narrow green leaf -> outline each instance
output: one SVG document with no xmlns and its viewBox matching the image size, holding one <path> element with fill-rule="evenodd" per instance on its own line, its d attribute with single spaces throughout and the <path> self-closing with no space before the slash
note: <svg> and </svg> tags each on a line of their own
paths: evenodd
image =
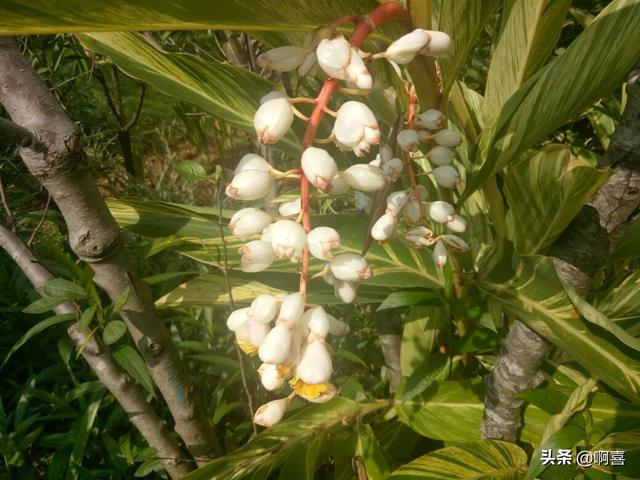
<svg viewBox="0 0 640 480">
<path fill-rule="evenodd" d="M 596 297 L 596 301 L 595 305 L 600 312 L 613 321 L 617 321 L 628 320 L 640 317 L 640 270 L 632 273 L 618 286 Z"/>
<path fill-rule="evenodd" d="M 487 178 L 497 172 L 531 146 L 543 140 L 557 128 L 578 115 L 601 98 L 623 84 L 627 75 L 640 62 L 640 50 L 636 47 L 640 42 L 640 30 L 637 25 L 640 14 L 640 3 L 636 0 L 614 0 L 603 9 L 591 25 L 559 56 L 535 74 L 516 91 L 504 105 L 492 126 L 486 129 L 481 138 L 479 155 L 483 166 L 469 179 L 461 202 L 482 185 Z"/>
<path fill-rule="evenodd" d="M 380 305 L 377 309 L 377 311 L 381 311 L 401 307 L 427 303 L 439 303 L 436 296 L 433 291 L 417 291 L 402 291 L 392 292 Z"/>
<path fill-rule="evenodd" d="M 186 180 L 191 181 L 197 181 L 206 180 L 208 177 L 206 171 L 203 166 L 198 163 L 194 161 L 184 160 L 186 161 L 177 161 L 172 164 L 175 170 L 180 176 Z"/>
<path fill-rule="evenodd" d="M 442 308 L 436 307 L 429 307 L 415 306 L 411 308 L 405 320 L 403 327 L 401 350 L 401 371 L 403 376 L 410 377 L 415 369 L 428 363 L 430 356 L 436 345 L 441 330 L 445 324 L 445 316 Z"/>
<path fill-rule="evenodd" d="M 136 470 L 134 474 L 136 478 L 144 477 L 155 471 L 163 470 L 162 459 L 152 458 L 154 459 L 149 459 L 144 461 Z"/>
<path fill-rule="evenodd" d="M 126 333 L 127 329 L 126 325 L 122 321 L 118 320 L 114 320 L 107 323 L 104 329 L 103 334 L 103 339 L 105 344 L 108 345 L 115 343 Z"/>
<path fill-rule="evenodd" d="M 23 309 L 24 313 L 34 314 L 38 314 L 47 312 L 53 309 L 64 302 L 69 300 L 65 298 L 43 296 L 30 304 L 30 305 Z"/>
<path fill-rule="evenodd" d="M 127 302 L 129 298 L 131 290 L 131 286 L 127 286 L 119 295 L 113 303 L 113 307 L 111 312 L 111 316 L 121 311 L 124 306 Z"/>
<path fill-rule="evenodd" d="M 83 311 L 80 318 L 78 326 L 79 326 L 80 331 L 84 332 L 88 329 L 97 311 L 97 305 L 93 304 Z"/>
<path fill-rule="evenodd" d="M 262 96 L 275 89 L 273 83 L 247 70 L 227 64 L 210 63 L 192 55 L 166 53 L 154 47 L 143 36 L 133 33 L 118 32 L 114 33 L 84 33 L 78 35 L 81 41 L 90 49 L 108 57 L 121 69 L 129 75 L 153 86 L 166 95 L 194 104 L 232 125 L 255 135 L 252 119 Z M 296 157 L 300 151 L 299 139 L 290 131 L 286 136 L 273 146 Z"/>
<path fill-rule="evenodd" d="M 79 478 L 82 461 L 88 440 L 103 396 L 103 392 L 94 395 L 84 411 L 82 416 L 78 421 L 76 425 L 73 437 L 74 438 L 73 447 L 69 460 L 71 478 L 75 479 Z"/>
<path fill-rule="evenodd" d="M 609 460 L 608 464 L 592 465 L 595 469 L 606 472 L 619 475 L 623 478 L 640 478 L 640 430 L 626 432 L 615 432 L 609 435 L 592 447 L 591 452 L 604 451 L 609 453 Z M 615 466 L 612 461 L 612 452 L 616 452 L 619 458 L 621 451 L 624 459 L 624 465 L 619 465 L 619 461 Z"/>
<path fill-rule="evenodd" d="M 57 278 L 46 283 L 43 288 L 45 295 L 50 296 L 48 297 L 63 298 L 69 300 L 84 298 L 88 295 L 87 294 L 83 287 L 73 282 L 61 278 Z"/>
<path fill-rule="evenodd" d="M 358 437 L 356 445 L 356 456 L 361 459 L 364 465 L 368 480 L 384 480 L 389 478 L 389 468 L 383 452 L 372 428 L 370 425 L 361 425 L 358 431 Z"/>
<path fill-rule="evenodd" d="M 584 428 L 576 425 L 567 425 L 550 434 L 538 447 L 531 456 L 531 460 L 529 468 L 525 477 L 526 479 L 535 478 L 540 478 L 539 475 L 543 472 L 550 474 L 557 473 L 548 465 L 544 465 L 541 454 L 542 450 L 550 450 L 555 453 L 559 449 L 571 449 L 584 440 L 587 435 Z M 569 478 L 575 478 L 573 475 Z M 556 478 L 554 477 L 545 477 L 548 478 Z M 547 472 L 544 470 L 550 470 Z"/>
<path fill-rule="evenodd" d="M 113 352 L 113 356 L 118 363 L 126 370 L 129 375 L 145 388 L 145 390 L 155 397 L 154 385 L 146 365 L 144 361 L 137 351 L 132 347 L 128 345 L 124 345 Z"/>
<path fill-rule="evenodd" d="M 448 447 L 426 454 L 394 471 L 389 478 L 393 480 L 415 480 L 419 479 L 440 480 L 516 480 L 521 477 L 521 473 L 527 465 L 527 454 L 518 446 L 512 443 L 492 440 L 483 440 L 452 447 Z"/>
<path fill-rule="evenodd" d="M 282 480 L 296 479 L 305 480 L 313 480 L 315 477 L 316 466 L 324 438 L 324 432 L 320 431 L 308 441 L 295 446 L 288 455 L 280 472 L 279 479 Z"/>
<path fill-rule="evenodd" d="M 0 365 L 0 371 L 15 352 L 36 335 L 42 332 L 48 328 L 55 325 L 75 320 L 75 315 L 71 314 L 64 314 L 62 315 L 56 315 L 48 318 L 38 323 L 32 327 L 23 335 L 20 338 L 11 348 Z"/>
<path fill-rule="evenodd" d="M 415 369 L 411 375 L 406 380 L 403 387 L 399 393 L 403 401 L 408 401 L 425 391 L 432 384 L 438 379 L 442 377 L 449 365 L 449 358 L 444 355 L 434 355 L 427 358 L 425 364 Z"/>
</svg>

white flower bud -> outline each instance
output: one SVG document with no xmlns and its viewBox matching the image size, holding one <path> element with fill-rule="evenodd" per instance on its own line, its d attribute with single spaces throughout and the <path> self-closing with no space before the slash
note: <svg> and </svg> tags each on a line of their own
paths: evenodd
<svg viewBox="0 0 640 480">
<path fill-rule="evenodd" d="M 419 146 L 420 140 L 417 130 L 406 129 L 399 132 L 397 136 L 397 142 L 401 149 L 409 152 L 413 152 L 417 150 Z"/>
<path fill-rule="evenodd" d="M 259 376 L 262 384 L 267 391 L 272 391 L 276 390 L 281 387 L 285 383 L 285 379 L 280 373 L 277 365 L 273 364 L 263 363 L 258 369 Z"/>
<path fill-rule="evenodd" d="M 443 242 L 455 250 L 462 252 L 470 251 L 469 245 L 461 238 L 455 235 L 442 235 L 441 238 Z"/>
<path fill-rule="evenodd" d="M 430 150 L 427 154 L 428 159 L 434 164 L 440 166 L 452 165 L 453 150 L 450 149 L 450 148 L 437 145 Z"/>
<path fill-rule="evenodd" d="M 271 230 L 272 246 L 273 250 L 277 258 L 288 258 L 293 262 L 299 262 L 302 257 L 304 247 L 306 243 L 306 235 L 302 226 L 293 220 L 283 219 L 274 223 Z"/>
<path fill-rule="evenodd" d="M 389 195 L 386 200 L 387 207 L 386 212 L 396 216 L 399 214 L 407 202 L 409 197 L 408 192 L 405 190 L 393 192 Z"/>
<path fill-rule="evenodd" d="M 435 244 L 433 253 L 434 257 L 435 264 L 439 267 L 441 267 L 445 265 L 447 261 L 447 251 L 444 242 L 440 241 Z"/>
<path fill-rule="evenodd" d="M 298 76 L 303 77 L 309 74 L 313 76 L 316 70 L 317 60 L 316 51 L 312 51 L 307 53 L 303 60 L 298 68 Z"/>
<path fill-rule="evenodd" d="M 372 192 L 380 190 L 386 186 L 386 179 L 384 174 L 380 168 L 372 166 L 368 164 L 354 164 L 341 173 L 350 187 L 356 190 L 364 192 Z"/>
<path fill-rule="evenodd" d="M 322 260 L 329 260 L 333 257 L 332 248 L 340 248 L 340 237 L 338 232 L 334 229 L 330 227 L 316 227 L 307 234 L 307 245 L 312 256 Z"/>
<path fill-rule="evenodd" d="M 246 325 L 249 320 L 249 307 L 233 311 L 227 319 L 226 324 L 228 329 L 232 331 L 237 331 L 242 327 Z"/>
<path fill-rule="evenodd" d="M 337 279 L 349 282 L 355 282 L 365 280 L 372 276 L 372 272 L 364 258 L 354 253 L 347 252 L 333 257 L 329 264 L 332 273 Z"/>
<path fill-rule="evenodd" d="M 344 176 L 344 172 L 338 172 L 333 178 L 330 183 L 330 185 L 327 190 L 330 195 L 340 195 L 345 193 L 349 190 L 349 185 L 346 180 Z"/>
<path fill-rule="evenodd" d="M 253 121 L 254 126 L 259 141 L 264 144 L 272 144 L 277 142 L 289 129 L 293 121 L 293 109 L 287 98 L 273 98 L 265 102 L 259 107 L 254 116 Z"/>
<path fill-rule="evenodd" d="M 350 62 L 352 51 L 351 46 L 344 36 L 341 35 L 333 39 L 323 39 L 319 44 L 316 51 L 318 63 L 328 76 L 342 80 L 346 80 L 346 69 Z"/>
<path fill-rule="evenodd" d="M 430 32 L 422 29 L 416 29 L 393 42 L 387 49 L 384 56 L 389 60 L 399 64 L 406 64 L 412 61 L 417 53 L 427 46 L 430 40 Z"/>
<path fill-rule="evenodd" d="M 252 345 L 258 348 L 269 332 L 270 328 L 268 324 L 260 323 L 253 321 L 251 318 L 247 323 L 247 328 L 249 340 Z"/>
<path fill-rule="evenodd" d="M 249 308 L 248 314 L 254 322 L 265 324 L 268 324 L 275 319 L 279 309 L 280 303 L 274 296 L 267 294 L 260 294 L 254 299 Z"/>
<path fill-rule="evenodd" d="M 454 207 L 450 204 L 444 201 L 435 201 L 430 204 L 429 209 L 429 215 L 432 220 L 438 223 L 442 223 L 443 224 L 453 219 L 455 211 Z"/>
<path fill-rule="evenodd" d="M 411 195 L 405 205 L 404 210 L 404 217 L 406 222 L 412 224 L 416 224 L 420 222 L 422 218 L 423 207 L 422 206 L 422 202 L 417 199 L 414 195 Z"/>
<path fill-rule="evenodd" d="M 403 170 L 404 165 L 401 159 L 397 158 L 393 158 L 381 166 L 383 172 L 389 179 L 389 180 L 393 182 L 398 179 Z"/>
<path fill-rule="evenodd" d="M 234 236 L 236 236 L 243 240 L 252 235 L 258 234 L 268 226 L 271 222 L 271 216 L 265 212 L 259 209 L 249 207 L 237 211 L 231 218 L 228 226 Z"/>
<path fill-rule="evenodd" d="M 360 56 L 357 48 L 353 47 L 352 46 L 351 51 L 350 61 L 346 69 L 346 80 L 357 87 L 358 89 L 369 90 L 372 88 L 373 79 L 364 62 Z"/>
<path fill-rule="evenodd" d="M 269 268 L 275 259 L 275 255 L 272 248 L 271 244 L 260 240 L 255 240 L 247 243 L 238 249 L 241 256 L 240 267 L 243 272 L 250 273 L 260 272 Z"/>
<path fill-rule="evenodd" d="M 388 146 L 381 144 L 378 153 L 373 161 L 368 163 L 371 165 L 376 166 L 381 168 L 388 162 L 393 158 L 393 152 Z"/>
<path fill-rule="evenodd" d="M 337 395 L 338 391 L 336 387 L 332 384 L 327 384 L 328 390 L 316 397 L 309 397 L 303 396 L 306 400 L 312 403 L 319 404 L 325 403 L 331 400 Z"/>
<path fill-rule="evenodd" d="M 440 111 L 435 109 L 429 109 L 419 115 L 417 122 L 418 125 L 429 130 L 439 130 L 445 127 L 447 122 L 446 116 Z"/>
<path fill-rule="evenodd" d="M 303 314 L 304 310 L 304 298 L 302 294 L 298 292 L 284 296 L 278 317 L 278 321 L 283 323 L 291 328 L 295 325 Z"/>
<path fill-rule="evenodd" d="M 351 282 L 343 281 L 338 279 L 334 279 L 332 284 L 334 287 L 334 292 L 335 296 L 345 304 L 349 304 L 353 302 L 357 294 L 358 284 L 357 282 Z"/>
<path fill-rule="evenodd" d="M 337 336 L 342 336 L 346 335 L 350 332 L 350 328 L 348 324 L 343 321 L 337 319 L 329 314 L 329 319 L 330 325 L 329 330 L 329 334 Z"/>
<path fill-rule="evenodd" d="M 266 427 L 270 427 L 280 422 L 283 417 L 287 407 L 288 401 L 287 397 L 282 399 L 274 400 L 260 406 L 257 410 L 254 416 L 253 423 Z"/>
<path fill-rule="evenodd" d="M 263 68 L 280 72 L 287 72 L 293 70 L 299 66 L 305 58 L 308 51 L 303 48 L 295 46 L 284 46 L 269 50 L 266 52 L 258 56 L 257 61 L 258 65 Z"/>
<path fill-rule="evenodd" d="M 323 191 L 329 187 L 331 181 L 337 172 L 337 166 L 335 161 L 328 152 L 320 148 L 310 147 L 303 152 L 301 159 L 301 163 L 302 169 L 309 182 L 315 186 L 318 190 Z"/>
<path fill-rule="evenodd" d="M 433 238 L 433 232 L 428 228 L 423 226 L 419 226 L 411 229 L 407 231 L 404 238 L 407 242 L 416 247 L 429 246 L 433 245 L 435 242 Z"/>
<path fill-rule="evenodd" d="M 226 188 L 225 192 L 228 197 L 241 200 L 254 200 L 262 198 L 268 193 L 271 187 L 273 179 L 271 173 L 263 170 L 252 170 L 246 169 L 235 175 L 231 182 Z"/>
<path fill-rule="evenodd" d="M 292 332 L 284 323 L 278 323 L 271 329 L 262 342 L 259 347 L 258 352 L 259 357 L 264 363 L 277 364 L 283 363 L 288 356 L 292 341 Z"/>
<path fill-rule="evenodd" d="M 371 229 L 371 235 L 375 240 L 380 241 L 385 241 L 392 237 L 395 233 L 397 225 L 397 217 L 390 213 L 385 213 L 375 222 Z"/>
<path fill-rule="evenodd" d="M 270 164 L 261 156 L 253 153 L 250 153 L 243 156 L 239 162 L 234 172 L 234 176 L 244 170 L 262 170 L 267 172 L 271 172 L 272 168 Z"/>
<path fill-rule="evenodd" d="M 444 188 L 453 188 L 457 186 L 460 180 L 460 177 L 456 169 L 450 166 L 444 165 L 446 166 L 440 166 L 434 169 L 432 173 L 438 185 Z"/>
<path fill-rule="evenodd" d="M 272 239 L 271 237 L 271 233 L 273 224 L 270 224 L 262 231 L 260 240 L 267 243 L 271 244 Z"/>
<path fill-rule="evenodd" d="M 439 131 L 432 135 L 432 137 L 438 145 L 446 147 L 452 148 L 456 147 L 462 143 L 462 137 L 458 133 L 453 130 L 448 129 L 444 129 Z"/>
<path fill-rule="evenodd" d="M 371 145 L 380 143 L 380 132 L 378 124 L 372 111 L 365 104 L 355 101 L 348 101 L 342 105 L 338 111 L 332 133 L 339 145 L 348 150 L 353 150 L 356 156 L 362 156 L 369 152 Z"/>
<path fill-rule="evenodd" d="M 420 201 L 423 201 L 427 199 L 428 192 L 425 186 L 421 184 L 417 184 L 416 187 L 416 194 Z"/>
<path fill-rule="evenodd" d="M 448 221 L 446 224 L 449 230 L 457 233 L 461 233 L 465 232 L 467 227 L 467 223 L 465 219 L 459 215 L 454 214 L 452 220 Z"/>
<path fill-rule="evenodd" d="M 308 319 L 308 327 L 311 332 L 318 338 L 324 339 L 329 332 L 330 328 L 330 317 L 321 306 L 317 306 L 310 309 Z"/>
<path fill-rule="evenodd" d="M 437 31 L 429 31 L 430 39 L 429 43 L 418 53 L 430 56 L 437 56 L 441 55 L 445 53 L 449 50 L 451 43 L 451 39 L 449 35 L 443 32 Z"/>
<path fill-rule="evenodd" d="M 332 363 L 331 358 L 323 341 L 316 340 L 308 344 L 304 350 L 300 362 L 297 366 L 296 372 L 298 376 L 304 383 L 312 385 L 327 383 L 331 377 L 332 369 Z"/>
<path fill-rule="evenodd" d="M 278 211 L 281 216 L 286 217 L 295 217 L 300 213 L 301 209 L 301 200 L 299 197 L 298 199 L 291 201 L 281 203 L 278 207 Z"/>
</svg>

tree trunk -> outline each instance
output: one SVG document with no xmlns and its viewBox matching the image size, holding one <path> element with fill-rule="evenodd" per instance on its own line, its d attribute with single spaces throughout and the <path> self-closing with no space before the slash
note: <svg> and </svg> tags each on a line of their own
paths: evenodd
<svg viewBox="0 0 640 480">
<path fill-rule="evenodd" d="M 83 154 L 79 132 L 44 82 L 37 75 L 18 49 L 13 39 L 0 39 L 0 101 L 15 123 L 29 130 L 48 147 L 44 154 L 23 148 L 19 151 L 26 166 L 48 191 L 56 203 L 67 224 L 70 245 L 78 257 L 90 264 L 95 273 L 95 281 L 114 301 L 129 287 L 130 294 L 121 314 L 137 347 L 149 367 L 152 376 L 173 415 L 176 430 L 199 465 L 206 463 L 212 456 L 213 432 L 203 410 L 193 382 L 186 371 L 168 330 L 155 310 L 149 287 L 141 281 L 131 267 L 124 251 L 119 228 L 108 209 L 83 161 Z"/>
<path fill-rule="evenodd" d="M 165 429 L 164 422 L 156 413 L 147 402 L 143 391 L 114 360 L 107 348 L 101 344 L 96 336 L 80 331 L 77 323 L 73 323 L 66 330 L 85 360 L 101 382 L 108 389 L 124 410 L 128 417 L 150 446 L 156 450 L 158 458 L 163 459 L 163 466 L 172 479 L 179 479 L 191 470 L 177 443 Z M 42 294 L 42 289 L 53 277 L 39 262 L 18 236 L 0 224 L 0 245 L 13 259 L 38 292 Z M 60 305 L 54 309 L 57 314 L 71 314 L 78 315 L 79 311 L 75 304 L 69 301 Z"/>
<path fill-rule="evenodd" d="M 640 204 L 640 69 L 630 74 L 627 85 L 628 100 L 621 124 L 617 127 L 608 150 L 600 166 L 613 166 L 614 173 L 598 190 L 589 205 L 584 206 L 579 213 L 554 244 L 550 251 L 558 277 L 563 283 L 582 295 L 587 293 L 593 276 L 603 267 L 613 246 L 631 219 Z M 487 377 L 487 388 L 484 417 L 481 427 L 481 436 L 485 438 L 516 441 L 521 421 L 523 401 L 516 398 L 518 394 L 539 384 L 541 376 L 539 370 L 550 348 L 546 341 L 519 321 L 515 321 L 512 325 L 495 368 Z"/>
</svg>

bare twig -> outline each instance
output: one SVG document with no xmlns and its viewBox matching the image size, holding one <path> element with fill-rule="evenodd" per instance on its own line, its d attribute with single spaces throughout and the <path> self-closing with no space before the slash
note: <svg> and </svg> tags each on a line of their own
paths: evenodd
<svg viewBox="0 0 640 480">
<path fill-rule="evenodd" d="M 32 244 L 39 230 L 40 230 L 46 219 L 47 215 L 50 205 L 51 199 L 51 195 L 48 195 L 43 214 L 41 218 L 36 226 L 27 242 L 27 245 L 29 248 Z"/>
<path fill-rule="evenodd" d="M 2 179 L 0 175 L 0 199 L 7 216 L 8 221 L 11 227 L 11 230 L 15 232 L 16 228 L 14 217 L 7 200 Z"/>
<path fill-rule="evenodd" d="M 146 89 L 146 84 L 140 84 L 139 89 L 138 97 L 135 111 L 129 121 L 123 126 L 121 126 L 121 130 L 126 132 L 130 130 L 137 122 L 139 118 L 144 102 L 145 95 Z"/>
</svg>

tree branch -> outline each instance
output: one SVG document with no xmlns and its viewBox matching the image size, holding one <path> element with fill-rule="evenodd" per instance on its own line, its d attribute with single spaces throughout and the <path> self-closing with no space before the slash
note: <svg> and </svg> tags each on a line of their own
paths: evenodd
<svg viewBox="0 0 640 480">
<path fill-rule="evenodd" d="M 44 153 L 46 150 L 46 144 L 42 142 L 29 130 L 9 120 L 0 117 L 0 138 L 2 138 L 4 143 L 8 145 L 13 145 L 24 148 L 29 148 L 39 153 Z"/>
<path fill-rule="evenodd" d="M 608 255 L 640 204 L 640 71 L 636 70 L 630 74 L 627 86 L 628 98 L 622 121 L 617 128 L 601 166 L 613 166 L 614 173 L 600 188 L 593 197 L 590 205 L 585 205 L 553 245 L 549 253 L 553 258 L 556 273 L 561 281 L 582 296 L 588 292 L 592 278 L 606 263 Z M 539 369 L 550 348 L 547 342 L 518 320 L 511 327 L 501 355 L 494 369 L 487 378 L 487 388 L 484 417 L 481 428 L 481 437 L 515 441 L 521 421 L 521 408 L 523 401 L 516 398 L 521 391 L 537 386 L 541 380 Z"/>
<path fill-rule="evenodd" d="M 117 364 L 106 347 L 94 336 L 80 330 L 77 323 L 73 323 L 67 330 L 75 345 L 81 352 L 82 356 L 101 382 L 111 393 L 126 413 L 129 419 L 139 431 L 149 445 L 157 451 L 157 456 L 163 460 L 163 466 L 172 479 L 179 479 L 191 470 L 185 461 L 177 443 L 165 429 L 163 420 L 159 417 L 147 402 L 143 391 Z M 42 289 L 53 277 L 39 262 L 23 242 L 12 232 L 0 224 L 0 246 L 8 253 L 32 284 L 36 290 L 42 294 Z M 78 306 L 68 300 L 54 309 L 57 314 L 79 314 Z"/>
<path fill-rule="evenodd" d="M 14 121 L 34 132 L 48 147 L 45 155 L 26 149 L 21 149 L 22 159 L 32 174 L 37 177 L 53 198 L 66 222 L 71 247 L 78 257 L 90 264 L 95 273 L 95 282 L 115 301 L 128 287 L 131 293 L 121 312 L 123 318 L 135 343 L 143 357 L 174 418 L 176 430 L 199 465 L 206 463 L 212 455 L 213 431 L 205 415 L 193 381 L 186 371 L 168 330 L 155 310 L 149 287 L 134 272 L 123 248 L 119 228 L 108 209 L 84 163 L 79 132 L 49 89 L 21 54 L 13 39 L 0 39 L 0 101 Z"/>
</svg>

